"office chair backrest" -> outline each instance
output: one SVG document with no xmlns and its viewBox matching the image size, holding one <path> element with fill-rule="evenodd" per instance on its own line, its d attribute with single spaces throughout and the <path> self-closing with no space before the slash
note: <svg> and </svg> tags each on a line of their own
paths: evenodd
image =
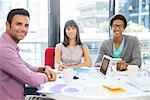
<svg viewBox="0 0 150 100">
<path fill-rule="evenodd" d="M 52 69 L 54 69 L 55 55 L 55 48 L 53 47 L 49 47 L 51 48 L 47 48 L 45 52 L 45 67 L 46 65 L 51 66 Z"/>
</svg>

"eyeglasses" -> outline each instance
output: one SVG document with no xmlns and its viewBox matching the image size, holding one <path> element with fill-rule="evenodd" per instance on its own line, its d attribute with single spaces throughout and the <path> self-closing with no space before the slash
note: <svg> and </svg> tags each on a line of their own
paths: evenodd
<svg viewBox="0 0 150 100">
<path fill-rule="evenodd" d="M 123 28 L 124 28 L 124 25 L 119 25 L 115 24 L 110 26 L 113 28 L 118 28 L 116 27 Z"/>
</svg>

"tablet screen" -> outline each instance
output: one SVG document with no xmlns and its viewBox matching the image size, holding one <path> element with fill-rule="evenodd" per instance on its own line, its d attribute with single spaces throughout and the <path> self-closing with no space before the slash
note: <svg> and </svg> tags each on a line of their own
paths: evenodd
<svg viewBox="0 0 150 100">
<path fill-rule="evenodd" d="M 110 62 L 110 61 L 111 60 L 105 57 L 104 56 L 100 67 L 100 72 L 104 74 L 105 76 Z"/>
</svg>

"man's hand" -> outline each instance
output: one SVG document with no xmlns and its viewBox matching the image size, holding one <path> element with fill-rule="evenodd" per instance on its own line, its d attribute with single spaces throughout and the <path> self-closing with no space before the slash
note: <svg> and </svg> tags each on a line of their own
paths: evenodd
<svg viewBox="0 0 150 100">
<path fill-rule="evenodd" d="M 47 76 L 49 80 L 49 81 L 53 81 L 56 80 L 56 74 L 53 70 L 52 72 L 52 68 L 49 66 L 43 66 L 45 67 L 40 67 L 38 68 L 38 72 L 43 73 L 45 73 Z"/>
<path fill-rule="evenodd" d="M 45 72 L 44 72 L 47 76 L 50 82 L 51 81 L 55 81 L 56 79 L 56 73 L 53 71 L 52 70 L 50 67 L 46 67 L 45 70 Z"/>
<path fill-rule="evenodd" d="M 117 70 L 122 71 L 128 70 L 127 69 L 128 63 L 127 65 L 126 61 L 122 60 L 123 61 L 119 61 L 117 64 Z"/>
</svg>

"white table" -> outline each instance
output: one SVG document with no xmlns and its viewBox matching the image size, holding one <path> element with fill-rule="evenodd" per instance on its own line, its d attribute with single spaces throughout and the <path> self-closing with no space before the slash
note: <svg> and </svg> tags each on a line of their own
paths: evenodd
<svg viewBox="0 0 150 100">
<path fill-rule="evenodd" d="M 69 85 L 80 85 L 84 87 L 83 91 L 81 93 L 75 94 L 59 93 L 49 93 L 43 92 L 47 95 L 46 96 L 59 100 L 149 100 L 150 98 L 150 92 L 143 92 L 140 90 L 126 83 L 128 82 L 128 76 L 117 76 L 119 77 L 117 78 L 121 80 L 116 80 L 116 75 L 114 79 L 112 76 L 108 77 L 105 79 L 99 76 L 101 75 L 94 70 L 91 71 L 87 73 L 80 73 L 79 75 L 79 79 L 73 80 L 73 82 Z M 120 87 L 126 90 L 126 92 L 120 92 L 116 93 L 112 92 L 101 86 L 104 84 L 108 82 L 115 82 L 113 81 L 118 81 L 119 87 Z M 47 82 L 47 83 L 42 85 L 45 89 L 49 89 L 52 86 L 58 84 L 65 84 L 63 78 L 56 78 L 58 79 L 54 82 Z"/>
</svg>

